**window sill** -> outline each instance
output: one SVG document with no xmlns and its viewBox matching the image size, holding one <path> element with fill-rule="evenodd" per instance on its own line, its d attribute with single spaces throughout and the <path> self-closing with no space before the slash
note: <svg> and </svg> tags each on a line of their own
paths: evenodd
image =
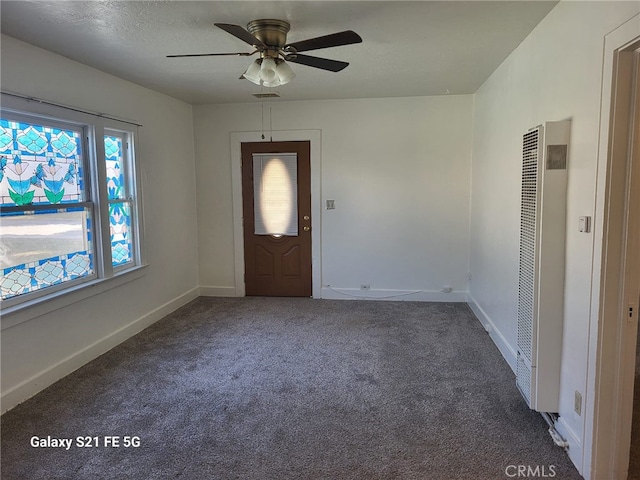
<svg viewBox="0 0 640 480">
<path fill-rule="evenodd" d="M 144 276 L 147 265 L 141 265 L 105 279 L 96 279 L 65 290 L 41 297 L 4 309 L 0 313 L 0 329 L 4 330 L 54 311 L 68 306 L 138 279 Z"/>
</svg>

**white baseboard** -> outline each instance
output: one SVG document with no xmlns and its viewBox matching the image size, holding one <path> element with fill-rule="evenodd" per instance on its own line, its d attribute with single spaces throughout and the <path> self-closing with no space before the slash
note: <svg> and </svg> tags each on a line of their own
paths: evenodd
<svg viewBox="0 0 640 480">
<path fill-rule="evenodd" d="M 517 353 L 509 344 L 494 323 L 486 313 L 478 304 L 470 293 L 468 293 L 467 303 L 473 312 L 479 320 L 509 365 L 514 372 L 516 371 L 517 363 Z"/>
<path fill-rule="evenodd" d="M 558 433 L 569 443 L 568 454 L 569 457 L 576 467 L 581 475 L 585 476 L 585 474 L 582 470 L 583 454 L 583 448 L 581 440 L 577 434 L 570 427 L 561 416 L 555 424 L 555 427 Z"/>
<path fill-rule="evenodd" d="M 235 287 L 208 286 L 207 286 L 200 286 L 199 289 L 200 296 L 219 297 L 234 297 L 239 296 L 236 291 Z"/>
<path fill-rule="evenodd" d="M 324 286 L 321 291 L 321 298 L 326 299 L 353 300 L 379 300 L 402 301 L 444 302 L 466 302 L 467 291 L 454 291 L 447 293 L 436 291 L 389 290 L 379 289 L 364 290 L 353 288 L 337 288 Z"/>
<path fill-rule="evenodd" d="M 6 412 L 94 359 L 156 322 L 175 310 L 198 297 L 199 290 L 197 287 L 164 304 L 140 318 L 126 325 L 40 372 L 27 379 L 3 393 L 1 397 L 2 413 Z"/>
</svg>

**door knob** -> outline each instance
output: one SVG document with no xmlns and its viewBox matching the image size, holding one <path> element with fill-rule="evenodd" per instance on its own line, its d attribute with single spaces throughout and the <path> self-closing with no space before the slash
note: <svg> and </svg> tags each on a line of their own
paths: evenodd
<svg viewBox="0 0 640 480">
<path fill-rule="evenodd" d="M 304 226 L 303 229 L 305 232 L 310 231 L 310 226 Z"/>
<path fill-rule="evenodd" d="M 307 215 L 305 215 L 303 218 L 303 220 L 307 221 L 311 218 Z"/>
</svg>

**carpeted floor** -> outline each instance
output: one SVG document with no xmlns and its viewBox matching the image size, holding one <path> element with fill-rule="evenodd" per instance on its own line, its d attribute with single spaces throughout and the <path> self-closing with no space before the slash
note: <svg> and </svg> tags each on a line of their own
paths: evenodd
<svg viewBox="0 0 640 480">
<path fill-rule="evenodd" d="M 2 416 L 2 479 L 262 479 L 430 479 L 509 479 L 520 470 L 565 480 L 580 478 L 564 451 L 553 444 L 542 417 L 529 410 L 516 388 L 514 375 L 466 304 L 403 302 L 340 301 L 282 298 L 201 298 L 196 300 Z M 75 439 L 69 449 L 31 447 L 33 436 Z M 98 437 L 98 447 L 80 447 L 76 437 Z M 105 436 L 119 436 L 119 448 L 104 447 Z M 139 437 L 139 447 L 124 447 L 125 436 Z"/>
</svg>

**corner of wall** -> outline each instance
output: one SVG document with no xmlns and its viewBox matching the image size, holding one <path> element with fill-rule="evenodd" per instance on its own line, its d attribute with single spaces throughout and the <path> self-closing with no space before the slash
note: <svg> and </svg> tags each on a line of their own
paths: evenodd
<svg viewBox="0 0 640 480">
<path fill-rule="evenodd" d="M 516 353 L 509 344 L 504 336 L 496 326 L 495 324 L 470 293 L 467 293 L 467 303 L 485 329 L 496 346 L 509 365 L 512 371 L 516 372 L 516 365 L 517 357 Z"/>
<path fill-rule="evenodd" d="M 150 326 L 167 315 L 198 297 L 199 289 L 196 287 L 173 299 L 125 326 L 78 351 L 27 379 L 3 393 L 0 399 L 3 413 L 22 403 L 49 386 L 78 369 L 99 356 Z"/>
<path fill-rule="evenodd" d="M 561 416 L 555 424 L 556 429 L 561 436 L 569 443 L 569 447 L 567 449 L 567 453 L 574 465 L 582 465 L 583 459 L 583 445 L 580 437 L 576 434 Z"/>
</svg>

